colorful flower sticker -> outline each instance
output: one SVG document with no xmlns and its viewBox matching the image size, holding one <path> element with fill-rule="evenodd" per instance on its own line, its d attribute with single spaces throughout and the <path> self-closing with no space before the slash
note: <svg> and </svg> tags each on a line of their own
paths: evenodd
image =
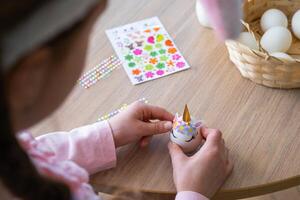
<svg viewBox="0 0 300 200">
<path fill-rule="evenodd" d="M 165 42 L 166 46 L 173 46 L 173 44 L 171 40 L 166 40 Z"/>
<path fill-rule="evenodd" d="M 135 56 L 133 60 L 137 63 L 142 63 L 143 62 L 143 58 L 141 57 Z"/>
<path fill-rule="evenodd" d="M 145 65 L 145 70 L 150 71 L 152 71 L 154 68 L 154 66 L 150 64 L 146 64 L 148 65 Z"/>
<path fill-rule="evenodd" d="M 133 58 L 133 56 L 131 55 L 126 55 L 125 58 L 126 60 L 131 61 Z"/>
<path fill-rule="evenodd" d="M 156 32 L 160 30 L 160 27 L 155 27 L 152 29 Z"/>
<path fill-rule="evenodd" d="M 154 44 L 155 42 L 155 40 L 153 36 L 149 36 L 151 37 L 148 37 L 147 42 L 151 44 Z"/>
<path fill-rule="evenodd" d="M 165 64 L 161 62 L 162 63 L 158 63 L 156 66 L 156 68 L 160 69 L 165 68 Z"/>
<path fill-rule="evenodd" d="M 164 55 L 162 56 L 160 56 L 160 61 L 166 61 L 170 58 L 168 56 Z"/>
<path fill-rule="evenodd" d="M 161 43 L 157 43 L 156 45 L 155 43 L 155 46 L 157 49 L 161 49 L 162 48 L 162 44 Z"/>
<path fill-rule="evenodd" d="M 159 52 L 161 54 L 165 54 L 166 52 L 166 50 L 164 49 L 160 49 Z"/>
<path fill-rule="evenodd" d="M 128 63 L 128 66 L 131 67 L 131 68 L 136 66 L 137 65 L 133 62 Z"/>
<path fill-rule="evenodd" d="M 176 54 L 172 56 L 172 59 L 174 60 L 178 60 L 182 57 L 178 54 Z"/>
<path fill-rule="evenodd" d="M 171 67 L 174 66 L 174 62 L 172 60 L 168 60 L 170 61 L 167 61 L 167 66 Z"/>
<path fill-rule="evenodd" d="M 150 71 L 150 72 L 145 73 L 146 78 L 153 78 L 154 74 L 154 73 Z"/>
<path fill-rule="evenodd" d="M 155 64 L 158 62 L 156 58 L 150 58 L 149 61 L 150 62 L 148 63 Z"/>
<path fill-rule="evenodd" d="M 185 65 L 185 63 L 183 62 L 180 62 L 176 63 L 176 66 L 179 68 L 183 68 Z"/>
<path fill-rule="evenodd" d="M 164 71 L 163 70 L 159 70 L 155 72 L 157 73 L 156 74 L 160 76 L 164 74 Z"/>
<path fill-rule="evenodd" d="M 162 34 L 158 34 L 156 37 L 156 41 L 159 42 L 163 41 L 164 40 L 164 36 Z"/>
<path fill-rule="evenodd" d="M 159 54 L 155 51 L 154 51 L 150 53 L 150 56 L 154 57 L 158 55 Z"/>
<path fill-rule="evenodd" d="M 142 71 L 138 69 L 134 69 L 133 71 L 132 69 L 132 74 L 135 75 L 139 75 L 141 72 Z"/>
<path fill-rule="evenodd" d="M 175 48 L 169 48 L 168 51 L 168 53 L 173 54 L 177 52 L 177 49 Z"/>
<path fill-rule="evenodd" d="M 136 49 L 132 52 L 136 55 L 141 55 L 142 54 L 142 50 L 140 49 Z"/>
<path fill-rule="evenodd" d="M 152 45 L 145 45 L 144 48 L 144 50 L 148 51 L 152 51 L 153 49 Z"/>
</svg>

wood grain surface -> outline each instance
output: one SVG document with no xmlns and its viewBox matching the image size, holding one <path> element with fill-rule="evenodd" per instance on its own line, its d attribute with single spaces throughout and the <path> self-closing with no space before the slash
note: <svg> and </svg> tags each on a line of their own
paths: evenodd
<svg viewBox="0 0 300 200">
<path fill-rule="evenodd" d="M 34 135 L 40 135 L 52 131 L 67 130 L 96 121 L 99 116 L 119 108 L 124 103 L 129 103 L 143 97 L 147 98 L 151 104 L 161 106 L 174 113 L 183 111 L 184 105 L 188 103 L 191 114 L 196 117 L 204 120 L 207 126 L 217 128 L 221 130 L 235 165 L 234 171 L 223 187 L 220 194 L 224 191 L 243 191 L 251 197 L 251 192 L 242 189 L 260 188 L 274 182 L 280 186 L 277 190 L 300 184 L 300 90 L 284 90 L 272 89 L 257 85 L 250 81 L 242 78 L 235 66 L 229 61 L 228 54 L 224 44 L 217 39 L 211 30 L 200 27 L 195 14 L 195 1 L 177 0 L 111 0 L 106 10 L 96 23 L 90 42 L 85 71 L 93 67 L 102 60 L 114 52 L 105 34 L 106 29 L 154 16 L 158 16 L 191 66 L 189 70 L 135 86 L 131 84 L 123 69 L 118 69 L 105 79 L 100 81 L 89 89 L 85 89 L 77 85 L 66 101 L 54 114 L 31 129 Z M 168 134 L 155 137 L 148 148 L 141 149 L 136 145 L 131 145 L 118 149 L 118 163 L 116 168 L 92 176 L 92 183 L 97 189 L 101 185 L 116 186 L 167 193 L 175 192 L 172 177 L 172 168 L 167 148 Z M 291 185 L 285 185 L 284 179 L 292 178 Z M 272 192 L 264 189 L 262 193 Z"/>
</svg>

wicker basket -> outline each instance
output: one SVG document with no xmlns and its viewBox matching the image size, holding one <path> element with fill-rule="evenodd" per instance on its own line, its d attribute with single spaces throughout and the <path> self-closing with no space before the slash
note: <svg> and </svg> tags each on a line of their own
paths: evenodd
<svg viewBox="0 0 300 200">
<path fill-rule="evenodd" d="M 271 56 L 265 51 L 261 47 L 259 43 L 263 33 L 260 27 L 260 18 L 267 9 L 273 8 L 277 8 L 284 12 L 288 17 L 290 26 L 290 22 L 293 15 L 300 7 L 300 0 L 245 0 L 244 7 L 244 22 L 245 27 L 250 33 L 254 35 L 259 46 L 259 51 L 253 50 L 246 46 L 236 41 L 226 41 L 226 45 L 228 49 L 231 61 L 237 66 L 243 77 L 248 78 L 256 83 L 275 88 L 300 88 L 300 40 L 293 36 L 293 42 L 291 47 L 287 53 L 294 58 L 290 60 L 281 59 Z"/>
</svg>

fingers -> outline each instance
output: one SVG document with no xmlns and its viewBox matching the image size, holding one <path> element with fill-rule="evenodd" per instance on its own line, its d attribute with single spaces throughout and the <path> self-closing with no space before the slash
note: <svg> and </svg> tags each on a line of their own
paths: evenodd
<svg viewBox="0 0 300 200">
<path fill-rule="evenodd" d="M 202 128 L 201 131 L 202 129 L 202 134 L 205 139 L 206 139 L 206 143 L 209 144 L 221 144 L 223 143 L 222 139 L 223 140 L 221 131 L 217 130 L 219 129 L 214 129 Z"/>
<path fill-rule="evenodd" d="M 145 130 L 144 132 L 144 136 L 147 136 L 157 134 L 165 133 L 171 130 L 172 128 L 172 122 L 168 121 L 156 121 L 158 122 L 154 122 L 144 123 L 143 125 Z"/>
<path fill-rule="evenodd" d="M 142 116 L 144 120 L 158 119 L 160 120 L 169 121 L 173 121 L 174 117 L 174 115 L 164 109 L 160 107 L 154 106 L 140 102 L 136 102 L 132 105 L 137 106 L 137 109 L 140 109 L 141 113 L 142 111 Z"/>
<path fill-rule="evenodd" d="M 140 144 L 140 148 L 141 146 L 142 148 L 148 146 L 151 141 L 152 137 L 153 136 L 144 136 L 146 137 L 142 137 L 139 144 Z"/>
<path fill-rule="evenodd" d="M 181 148 L 176 144 L 172 142 L 171 141 L 168 145 L 169 153 L 171 157 L 171 159 L 173 166 L 178 164 L 183 161 L 186 157 L 186 156 L 183 152 Z"/>
<path fill-rule="evenodd" d="M 148 105 L 147 107 L 148 111 L 150 114 L 149 119 L 156 119 L 169 121 L 173 121 L 174 117 L 174 115 L 164 109 L 160 107 Z"/>
<path fill-rule="evenodd" d="M 222 134 L 220 130 L 216 129 L 212 129 L 204 127 L 201 127 L 200 130 L 201 133 L 204 138 L 207 139 L 209 137 L 213 136 L 213 138 L 220 139 L 222 138 Z"/>
</svg>

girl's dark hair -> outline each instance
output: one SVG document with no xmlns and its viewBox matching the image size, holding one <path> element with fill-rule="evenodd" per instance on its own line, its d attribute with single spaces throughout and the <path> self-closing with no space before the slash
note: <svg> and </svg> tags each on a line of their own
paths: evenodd
<svg viewBox="0 0 300 200">
<path fill-rule="evenodd" d="M 4 75 L 2 71 L 2 66 L 0 66 L 0 177 L 1 181 L 13 195 L 25 200 L 71 200 L 71 194 L 69 188 L 64 184 L 48 179 L 40 174 L 34 166 L 26 153 L 19 145 L 14 133 L 12 127 L 7 98 L 5 79 Z M 46 1 L 40 0 L 25 0 L 21 1 L 17 0 L 5 0 L 1 2 L 0 15 L 0 20 L 2 28 L 7 28 L 8 29 L 33 10 Z M 0 48 L 0 60 L 2 54 Z M 0 36 L 4 33 L 1 31 Z"/>
</svg>

